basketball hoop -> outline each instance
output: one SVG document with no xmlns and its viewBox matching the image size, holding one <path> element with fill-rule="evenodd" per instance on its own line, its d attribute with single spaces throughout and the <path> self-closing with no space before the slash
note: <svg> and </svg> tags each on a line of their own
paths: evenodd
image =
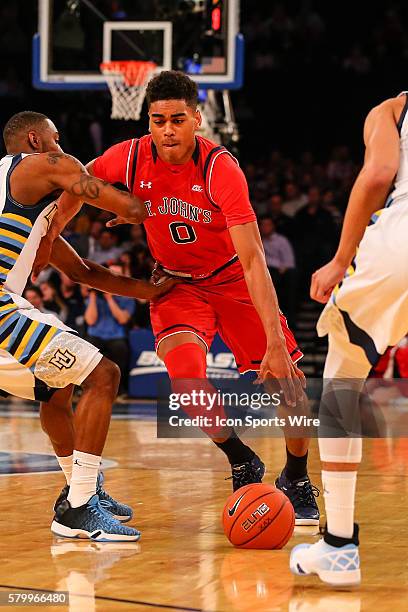
<svg viewBox="0 0 408 612">
<path fill-rule="evenodd" d="M 148 61 L 110 61 L 108 62 L 103 62 L 100 66 L 101 71 L 105 77 L 112 96 L 112 104 L 111 119 L 139 120 L 148 80 L 157 67 L 155 63 Z"/>
</svg>

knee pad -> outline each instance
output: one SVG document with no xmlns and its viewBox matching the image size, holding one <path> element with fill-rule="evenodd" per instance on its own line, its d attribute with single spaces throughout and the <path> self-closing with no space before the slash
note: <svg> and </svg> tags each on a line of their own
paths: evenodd
<svg viewBox="0 0 408 612">
<path fill-rule="evenodd" d="M 319 444 L 320 458 L 322 462 L 347 463 L 360 463 L 362 456 L 362 438 L 319 438 Z"/>
<path fill-rule="evenodd" d="M 206 354 L 201 345 L 191 342 L 180 345 L 169 351 L 164 358 L 164 362 L 166 366 L 170 379 L 201 379 L 206 378 L 206 371 L 207 367 L 206 360 Z"/>
</svg>

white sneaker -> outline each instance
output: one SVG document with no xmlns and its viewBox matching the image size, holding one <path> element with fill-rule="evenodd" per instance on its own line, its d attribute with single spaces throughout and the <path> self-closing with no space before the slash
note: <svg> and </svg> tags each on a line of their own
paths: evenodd
<svg viewBox="0 0 408 612">
<path fill-rule="evenodd" d="M 314 544 L 301 544 L 293 548 L 290 559 L 290 568 L 293 573 L 300 576 L 313 574 L 317 574 L 323 582 L 333 585 L 354 585 L 359 584 L 361 580 L 361 576 L 359 554 L 359 547 L 352 543 L 339 547 L 331 546 L 322 539 Z"/>
</svg>

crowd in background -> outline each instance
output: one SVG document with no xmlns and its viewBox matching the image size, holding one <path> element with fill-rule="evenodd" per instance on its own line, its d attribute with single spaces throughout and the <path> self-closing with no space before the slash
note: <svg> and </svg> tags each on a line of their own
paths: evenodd
<svg viewBox="0 0 408 612">
<path fill-rule="evenodd" d="M 370 107 L 406 88 L 404 80 L 408 59 L 408 40 L 406 36 L 407 8 L 402 2 L 385 2 L 382 12 L 367 12 L 363 5 L 343 3 L 337 6 L 318 1 L 300 0 L 289 5 L 278 2 L 241 0 L 241 22 L 246 41 L 245 87 L 232 95 L 241 137 L 238 146 L 238 155 L 249 185 L 251 200 L 258 218 L 268 266 L 283 309 L 295 327 L 297 306 L 307 298 L 311 273 L 330 259 L 335 250 L 350 190 L 362 161 L 362 127 L 365 115 Z M 62 148 L 86 162 L 100 154 L 112 143 L 145 133 L 148 126 L 145 119 L 137 124 L 109 121 L 110 96 L 103 92 L 44 92 L 32 89 L 29 57 L 32 36 L 37 28 L 37 2 L 17 1 L 0 6 L 0 124 L 4 123 L 15 111 L 31 109 L 50 115 L 60 129 Z M 49 269 L 42 273 L 37 286 L 27 288 L 25 295 L 37 307 L 57 313 L 60 318 L 118 360 L 126 359 L 126 332 L 131 327 L 149 327 L 149 308 L 143 301 L 114 298 L 76 286 L 65 276 Z M 64 236 L 81 255 L 128 275 L 148 279 L 154 263 L 148 249 L 143 228 L 126 226 L 111 230 L 106 228 L 107 214 L 86 206 L 64 231 Z M 127 3 L 102 1 L 105 14 Z"/>
</svg>

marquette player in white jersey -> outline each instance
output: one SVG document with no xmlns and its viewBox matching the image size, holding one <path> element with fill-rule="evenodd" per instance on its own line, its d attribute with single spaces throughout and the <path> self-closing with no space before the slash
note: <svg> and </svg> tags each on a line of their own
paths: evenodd
<svg viewBox="0 0 408 612">
<path fill-rule="evenodd" d="M 386 100 L 368 114 L 364 128 L 364 138 L 366 149 L 364 165 L 352 189 L 337 252 L 332 261 L 313 274 L 311 288 L 311 298 L 326 304 L 317 325 L 319 335 L 329 335 L 329 348 L 324 371 L 326 398 L 352 391 L 353 403 L 339 406 L 345 410 L 353 409 L 355 415 L 358 408 L 358 396 L 371 369 L 390 346 L 396 345 L 408 332 L 408 92 L 404 92 L 397 97 Z M 298 575 L 315 573 L 325 582 L 342 585 L 359 583 L 361 579 L 358 544 L 358 525 L 354 523 L 354 505 L 357 471 L 362 455 L 362 437 L 338 438 L 321 438 L 319 442 L 327 521 L 324 538 L 314 545 L 301 544 L 293 549 L 291 557 L 291 570 Z"/>
<path fill-rule="evenodd" d="M 146 217 L 146 209 L 140 200 L 90 176 L 79 161 L 63 153 L 58 144 L 58 133 L 53 123 L 40 113 L 22 112 L 12 117 L 5 126 L 3 134 L 8 154 L 0 162 L 0 389 L 22 398 L 46 400 L 45 409 L 51 440 L 58 438 L 61 447 L 67 440 L 74 440 L 69 496 L 60 498 L 52 528 L 57 535 L 71 537 L 89 537 L 100 540 L 137 540 L 141 535 L 136 529 L 125 527 L 103 508 L 96 493 L 98 472 L 109 425 L 112 403 L 116 395 L 120 374 L 117 366 L 102 356 L 98 349 L 82 339 L 53 315 L 46 315 L 35 309 L 21 296 L 27 282 L 41 238 L 47 231 L 56 207 L 55 200 L 61 191 L 75 198 L 79 197 L 114 213 L 121 211 L 134 223 L 139 223 Z M 108 287 L 106 281 L 110 276 L 97 264 L 85 263 L 59 238 L 50 257 L 53 264 L 79 279 L 90 281 L 103 290 L 118 289 L 118 280 Z M 63 416 L 56 414 L 54 426 L 50 417 L 53 407 L 56 413 L 67 404 L 73 383 L 82 386 L 83 392 L 75 414 L 75 426 L 68 420 L 71 430 L 65 433 L 58 428 Z M 121 287 L 134 283 L 134 295 L 146 295 L 146 283 L 125 278 Z"/>
</svg>

